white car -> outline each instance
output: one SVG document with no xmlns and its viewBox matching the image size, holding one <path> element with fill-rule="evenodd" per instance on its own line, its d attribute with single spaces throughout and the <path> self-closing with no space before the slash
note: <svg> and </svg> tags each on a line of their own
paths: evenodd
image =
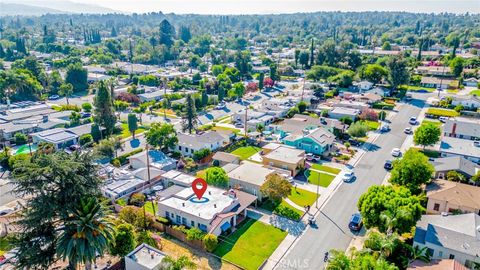
<svg viewBox="0 0 480 270">
<path fill-rule="evenodd" d="M 345 182 L 350 182 L 355 180 L 356 178 L 356 177 L 353 171 L 348 171 L 350 172 L 346 172 L 342 177 L 342 180 Z"/>
<path fill-rule="evenodd" d="M 400 149 L 398 148 L 394 148 L 393 150 L 392 148 L 391 154 L 392 156 L 397 157 L 401 156 L 401 154 L 402 154 Z"/>
<path fill-rule="evenodd" d="M 412 129 L 409 127 L 408 127 L 404 129 L 404 133 L 407 134 L 412 134 Z"/>
<path fill-rule="evenodd" d="M 411 117 L 409 120 L 409 124 L 414 125 L 418 124 L 417 123 L 417 118 L 415 117 Z"/>
<path fill-rule="evenodd" d="M 314 159 L 314 155 L 310 153 L 307 153 L 306 156 L 306 160 L 309 161 L 313 161 Z"/>
</svg>

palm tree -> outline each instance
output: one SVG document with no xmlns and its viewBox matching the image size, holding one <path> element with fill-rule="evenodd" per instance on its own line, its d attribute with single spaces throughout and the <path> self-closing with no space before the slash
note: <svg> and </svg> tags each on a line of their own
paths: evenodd
<svg viewBox="0 0 480 270">
<path fill-rule="evenodd" d="M 170 256 L 166 256 L 162 261 L 162 264 L 161 269 L 164 270 L 174 270 L 191 269 L 195 269 L 196 267 L 194 263 L 186 256 L 182 256 L 180 257 L 176 260 Z"/>
<path fill-rule="evenodd" d="M 113 227 L 111 223 L 106 220 L 106 213 L 95 197 L 91 197 L 81 200 L 78 206 L 71 210 L 70 216 L 63 229 L 58 241 L 57 248 L 57 255 L 63 260 L 67 259 L 74 270 L 79 263 L 85 263 L 85 270 L 91 270 L 91 265 L 97 255 L 102 256 L 113 239 Z"/>
<path fill-rule="evenodd" d="M 420 248 L 419 246 L 415 246 L 413 247 L 409 246 L 410 252 L 410 258 L 409 265 L 416 260 L 418 260 L 429 263 L 431 259 L 431 255 L 428 253 L 427 248 L 428 247 L 424 247 Z"/>
</svg>

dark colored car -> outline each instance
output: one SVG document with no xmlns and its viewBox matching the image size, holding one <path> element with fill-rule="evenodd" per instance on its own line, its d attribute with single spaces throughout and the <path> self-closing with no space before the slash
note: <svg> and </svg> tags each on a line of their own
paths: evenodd
<svg viewBox="0 0 480 270">
<path fill-rule="evenodd" d="M 349 225 L 349 229 L 353 231 L 360 231 L 363 225 L 361 215 L 358 213 L 354 213 L 356 214 L 353 214 L 350 220 Z"/>
<path fill-rule="evenodd" d="M 391 162 L 393 161 L 387 160 L 384 165 L 384 168 L 387 170 L 391 170 L 393 167 L 393 163 Z"/>
<path fill-rule="evenodd" d="M 349 142 L 351 146 L 357 146 L 357 147 L 361 145 L 361 142 L 358 141 L 353 139 L 349 139 L 348 142 Z"/>
</svg>

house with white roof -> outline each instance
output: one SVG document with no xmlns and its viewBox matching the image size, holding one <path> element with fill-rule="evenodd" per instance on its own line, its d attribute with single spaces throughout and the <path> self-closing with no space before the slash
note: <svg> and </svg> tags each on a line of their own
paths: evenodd
<svg viewBox="0 0 480 270">
<path fill-rule="evenodd" d="M 474 263 L 480 263 L 480 216 L 474 213 L 455 215 L 423 215 L 420 221 L 417 222 L 413 244 L 421 248 L 426 247 L 432 259 L 454 259 L 458 261 L 469 268 L 473 268 Z"/>
<path fill-rule="evenodd" d="M 50 143 L 54 145 L 56 149 L 62 149 L 67 147 L 78 143 L 79 136 L 72 132 L 66 129 L 58 128 L 47 130 L 32 134 L 33 143 L 37 144 L 40 142 L 45 142 Z"/>
<path fill-rule="evenodd" d="M 265 181 L 268 176 L 278 172 L 274 169 L 266 167 L 261 164 L 245 161 L 239 165 L 231 164 L 227 164 L 230 168 L 226 169 L 227 174 L 229 178 L 229 183 L 230 187 L 243 191 L 256 196 L 260 200 L 262 200 L 263 196 L 260 191 L 260 187 Z"/>
<path fill-rule="evenodd" d="M 247 216 L 247 207 L 256 201 L 256 197 L 241 191 L 232 189 L 228 190 L 223 190 L 209 185 L 202 197 L 198 198 L 194 193 L 191 187 L 186 187 L 175 193 L 163 198 L 158 202 L 157 215 L 169 219 L 173 224 L 182 225 L 190 228 L 195 227 L 204 232 L 216 235 L 217 236 L 238 225 Z"/>
<path fill-rule="evenodd" d="M 174 150 L 181 152 L 185 156 L 192 156 L 194 152 L 204 149 L 210 149 L 212 152 L 225 145 L 230 143 L 230 138 L 227 136 L 214 131 L 208 131 L 201 133 L 197 134 L 177 133 L 178 142 Z"/>
<path fill-rule="evenodd" d="M 167 255 L 161 251 L 147 244 L 143 243 L 140 245 L 131 252 L 125 256 L 125 270 L 157 270 L 162 269 L 162 261 Z"/>
</svg>

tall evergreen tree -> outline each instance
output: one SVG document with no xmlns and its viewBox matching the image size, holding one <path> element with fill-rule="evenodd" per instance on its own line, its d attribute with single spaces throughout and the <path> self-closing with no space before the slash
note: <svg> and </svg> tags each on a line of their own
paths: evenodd
<svg viewBox="0 0 480 270">
<path fill-rule="evenodd" d="M 310 54 L 310 61 L 309 65 L 310 67 L 314 65 L 314 42 L 313 37 L 311 41 Z"/>
<path fill-rule="evenodd" d="M 191 34 L 189 27 L 182 25 L 179 29 L 179 38 L 185 42 L 186 43 L 188 43 L 192 37 Z"/>
<path fill-rule="evenodd" d="M 114 113 L 113 104 L 109 88 L 104 81 L 100 81 L 98 87 L 96 95 L 94 101 L 95 106 L 94 115 L 94 121 L 97 125 L 102 126 L 105 128 L 107 134 L 109 135 L 113 133 L 114 128 L 116 121 L 116 117 Z"/>
<path fill-rule="evenodd" d="M 174 28 L 168 21 L 169 20 L 164 19 L 160 24 L 160 44 L 162 44 L 169 48 L 173 45 L 175 33 L 175 29 Z"/>
<path fill-rule="evenodd" d="M 259 82 L 258 85 L 259 90 L 262 91 L 264 87 L 264 82 L 265 76 L 263 72 L 259 74 L 258 79 Z"/>
<path fill-rule="evenodd" d="M 25 198 L 26 204 L 18 224 L 21 229 L 17 237 L 16 245 L 18 249 L 16 256 L 18 269 L 46 269 L 56 260 L 57 244 L 59 237 L 59 228 L 64 227 L 70 216 L 70 210 L 77 206 L 82 198 L 99 195 L 99 190 L 101 181 L 96 174 L 97 170 L 91 154 L 76 152 L 69 154 L 61 151 L 50 154 L 41 153 L 23 161 L 20 166 L 16 166 L 12 174 L 12 181 L 15 187 L 14 192 L 20 197 Z"/>
<path fill-rule="evenodd" d="M 186 129 L 191 134 L 192 132 L 195 128 L 198 122 L 195 104 L 195 100 L 191 93 L 186 96 L 186 109 L 182 122 L 182 128 L 185 133 Z"/>
</svg>

